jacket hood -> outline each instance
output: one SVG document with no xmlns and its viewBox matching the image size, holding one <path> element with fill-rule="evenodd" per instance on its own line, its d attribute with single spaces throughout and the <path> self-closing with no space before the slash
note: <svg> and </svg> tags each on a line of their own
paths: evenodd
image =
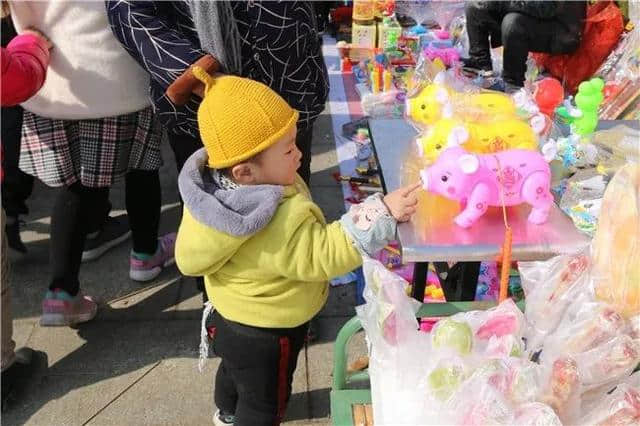
<svg viewBox="0 0 640 426">
<path fill-rule="evenodd" d="M 215 181 L 206 165 L 208 158 L 205 148 L 201 148 L 186 161 L 178 180 L 180 193 L 187 208 L 194 218 L 203 224 L 235 237 L 242 237 L 252 235 L 258 232 L 268 224 L 273 216 L 284 194 L 284 187 L 276 185 L 260 185 L 244 186 L 230 190 L 221 188 Z"/>
</svg>

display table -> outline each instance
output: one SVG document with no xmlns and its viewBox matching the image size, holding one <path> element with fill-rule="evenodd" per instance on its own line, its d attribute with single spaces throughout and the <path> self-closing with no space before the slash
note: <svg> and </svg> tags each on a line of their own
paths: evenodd
<svg viewBox="0 0 640 426">
<path fill-rule="evenodd" d="M 423 194 L 420 202 L 429 205 L 411 220 L 398 226 L 398 238 L 404 263 L 415 262 L 413 297 L 422 302 L 429 261 L 433 262 L 440 276 L 447 301 L 474 300 L 480 261 L 493 260 L 500 256 L 504 233 L 504 224 L 501 210 L 497 208 L 489 211 L 471 227 L 466 229 L 457 226 L 452 220 L 459 210 L 450 201 L 438 196 Z M 508 220 L 513 232 L 512 261 L 544 260 L 559 254 L 577 252 L 589 244 L 589 238 L 575 228 L 571 220 L 554 204 L 548 222 L 538 226 L 526 221 L 530 208 L 527 204 L 507 208 Z M 409 122 L 401 119 L 371 119 L 369 123 L 371 135 L 385 191 L 389 192 L 418 180 L 418 170 L 421 166 L 414 143 L 417 132 Z M 448 279 L 454 275 L 445 262 L 472 262 L 458 266 L 457 283 Z"/>
</svg>

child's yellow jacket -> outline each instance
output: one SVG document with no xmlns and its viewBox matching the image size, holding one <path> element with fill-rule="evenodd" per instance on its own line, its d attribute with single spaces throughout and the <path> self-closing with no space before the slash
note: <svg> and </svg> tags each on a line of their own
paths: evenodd
<svg viewBox="0 0 640 426">
<path fill-rule="evenodd" d="M 295 327 L 309 320 L 323 307 L 328 295 L 328 280 L 357 268 L 362 262 L 361 255 L 339 221 L 327 225 L 320 209 L 311 201 L 308 190 L 301 180 L 291 187 L 283 187 L 264 185 L 225 190 L 215 185 L 208 171 L 202 172 L 206 157 L 202 150 L 187 162 L 179 180 L 181 193 L 185 204 L 182 222 L 178 234 L 175 256 L 180 271 L 187 276 L 204 276 L 208 298 L 223 317 L 232 321 L 258 327 L 281 328 Z"/>
</svg>

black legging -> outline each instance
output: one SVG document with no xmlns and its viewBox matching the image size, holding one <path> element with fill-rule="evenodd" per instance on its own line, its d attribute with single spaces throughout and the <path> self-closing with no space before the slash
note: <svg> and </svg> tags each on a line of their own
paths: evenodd
<svg viewBox="0 0 640 426">
<path fill-rule="evenodd" d="M 69 186 L 60 188 L 54 204 L 51 220 L 50 258 L 52 273 L 49 289 L 60 288 L 73 295 L 79 292 L 79 272 L 84 245 L 87 233 L 101 227 L 111 207 L 109 201 L 109 188 L 89 188 L 77 182 Z M 132 232 L 134 252 L 153 254 L 157 248 L 157 237 L 160 214 L 160 185 L 158 171 L 133 170 L 126 175 L 126 205 Z"/>
</svg>

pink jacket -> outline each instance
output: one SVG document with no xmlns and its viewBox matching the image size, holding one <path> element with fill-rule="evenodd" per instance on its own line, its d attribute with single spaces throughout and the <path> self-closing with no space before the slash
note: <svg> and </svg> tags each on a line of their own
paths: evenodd
<svg viewBox="0 0 640 426">
<path fill-rule="evenodd" d="M 44 83 L 50 55 L 46 40 L 34 34 L 29 33 L 19 35 L 12 40 L 1 52 L 2 75 L 0 89 L 1 106 L 12 106 L 24 102 L 36 93 Z"/>
</svg>

